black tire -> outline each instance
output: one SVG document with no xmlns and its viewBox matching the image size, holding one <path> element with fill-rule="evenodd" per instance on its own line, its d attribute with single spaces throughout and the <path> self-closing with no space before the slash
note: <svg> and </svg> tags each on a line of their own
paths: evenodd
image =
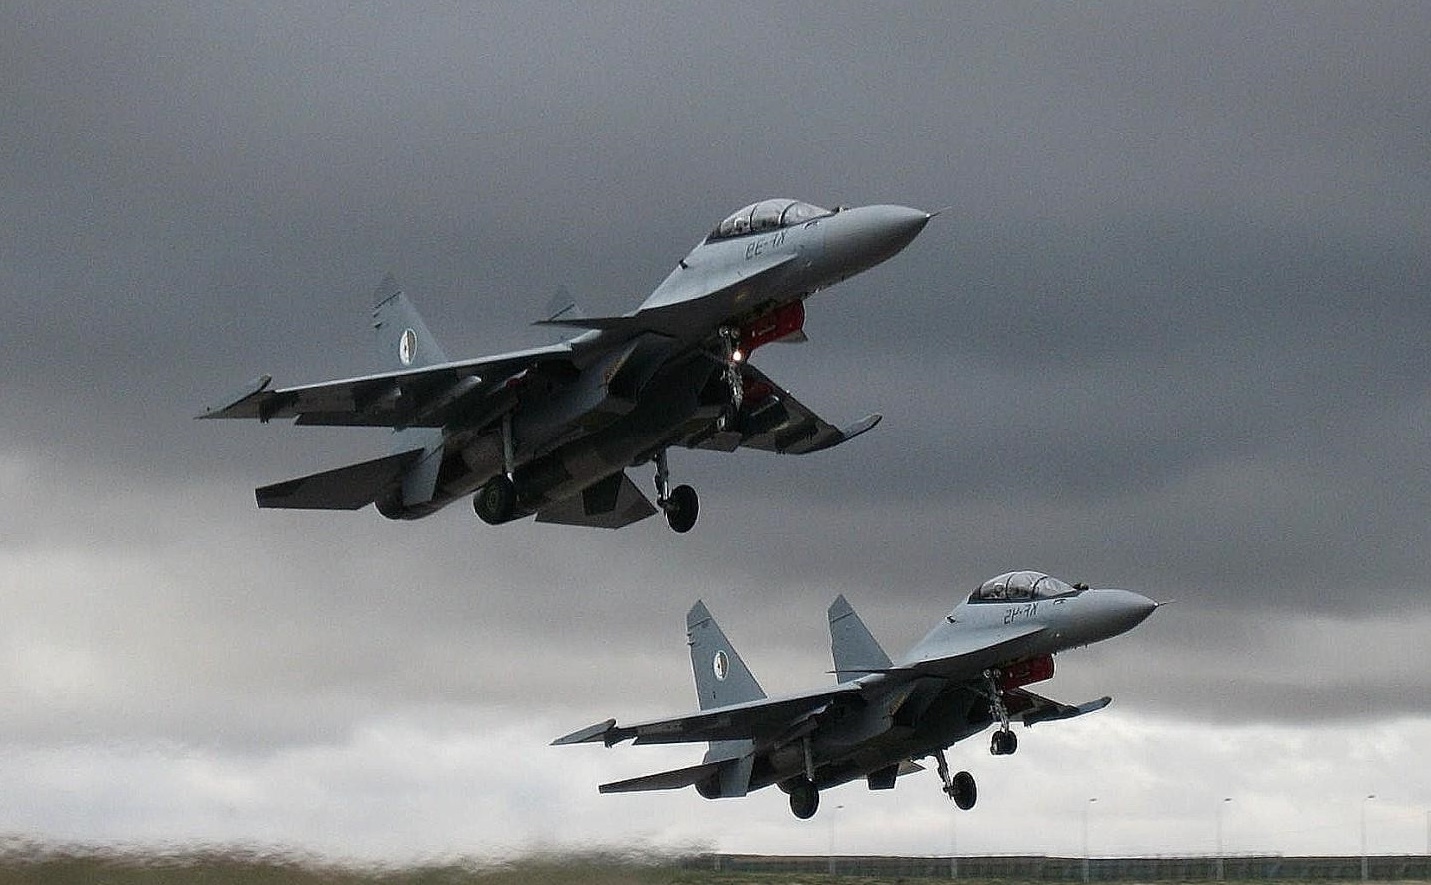
<svg viewBox="0 0 1431 885">
<path fill-rule="evenodd" d="M 696 492 L 690 485 L 679 485 L 672 490 L 664 506 L 668 523 L 676 533 L 685 533 L 691 530 L 696 522 L 699 509 L 699 500 Z"/>
<path fill-rule="evenodd" d="M 953 778 L 951 783 L 953 800 L 956 806 L 962 810 L 969 810 L 973 808 L 977 799 L 977 786 L 973 777 L 968 771 L 960 771 Z"/>
<path fill-rule="evenodd" d="M 1013 755 L 1016 751 L 1018 747 L 1018 741 L 1016 733 L 1011 730 L 1005 732 L 1003 741 L 1004 745 L 1004 755 Z"/>
<path fill-rule="evenodd" d="M 1017 750 L 1017 738 L 1014 732 L 1010 730 L 1000 730 L 993 733 L 991 740 L 990 751 L 993 756 L 1011 755 Z"/>
<path fill-rule="evenodd" d="M 509 521 L 512 517 L 515 510 L 517 496 L 515 487 L 511 480 L 504 475 L 498 475 L 483 485 L 473 497 L 474 512 L 485 522 L 491 525 L 496 525 Z"/>
<path fill-rule="evenodd" d="M 819 801 L 818 789 L 807 779 L 803 777 L 791 786 L 789 796 L 790 809 L 797 818 L 804 820 L 813 817 L 818 809 Z"/>
</svg>

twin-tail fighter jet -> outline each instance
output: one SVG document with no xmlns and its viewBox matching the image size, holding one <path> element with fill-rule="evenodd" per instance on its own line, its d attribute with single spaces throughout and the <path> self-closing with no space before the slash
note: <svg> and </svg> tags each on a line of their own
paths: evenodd
<svg viewBox="0 0 1431 885">
<path fill-rule="evenodd" d="M 387 518 L 417 519 L 469 494 L 478 517 L 497 525 L 534 514 L 539 522 L 618 528 L 653 515 L 657 509 L 626 475 L 625 468 L 654 461 L 656 504 L 678 533 L 694 527 L 699 499 L 690 485 L 671 486 L 667 452 L 672 445 L 729 452 L 741 447 L 800 455 L 837 445 L 874 427 L 878 414 L 841 428 L 829 424 L 747 361 L 754 350 L 771 341 L 804 341 L 804 301 L 809 295 L 893 257 L 921 232 L 932 214 L 902 206 L 878 205 L 830 210 L 790 199 L 768 199 L 733 212 L 694 248 L 634 313 L 585 319 L 569 304 L 538 324 L 579 329 L 580 335 L 558 344 L 470 360 L 450 361 L 411 302 L 390 277 L 378 288 L 373 316 L 377 348 L 395 369 L 354 378 L 274 390 L 270 376 L 261 376 L 200 418 L 293 419 L 301 425 L 386 427 L 395 430 L 393 452 L 386 456 L 256 489 L 260 508 L 358 509 L 372 503 Z"/>
<path fill-rule="evenodd" d="M 944 792 L 962 809 L 973 808 L 977 796 L 975 780 L 966 770 L 950 776 L 944 750 L 996 723 L 989 748 L 994 755 L 1014 754 L 1018 742 L 1010 723 L 1032 724 L 1077 716 L 1106 707 L 1109 696 L 1072 707 L 1032 693 L 1023 687 L 1052 677 L 1054 653 L 1111 638 L 1139 625 L 1158 605 L 1139 593 L 1069 584 L 1040 572 L 1018 571 L 991 578 L 953 608 L 896 666 L 842 595 L 828 609 L 836 686 L 769 699 L 700 601 L 687 614 L 687 632 L 700 712 L 623 726 L 611 719 L 555 740 L 554 745 L 600 742 L 608 747 L 629 739 L 638 745 L 709 741 L 704 760 L 698 765 L 601 785 L 601 793 L 675 789 L 693 785 L 704 798 L 741 797 L 773 783 L 789 795 L 790 810 L 800 819 L 812 818 L 818 808 L 819 791 L 863 777 L 871 790 L 893 788 L 899 776 L 923 769 L 915 760 L 934 756 Z"/>
</svg>

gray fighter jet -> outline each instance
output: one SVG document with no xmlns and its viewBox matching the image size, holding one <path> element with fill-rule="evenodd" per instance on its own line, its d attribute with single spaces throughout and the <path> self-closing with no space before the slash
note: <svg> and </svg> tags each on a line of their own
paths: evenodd
<svg viewBox="0 0 1431 885">
<path fill-rule="evenodd" d="M 463 361 L 449 361 L 415 308 L 390 277 L 377 289 L 373 318 L 377 348 L 393 371 L 278 390 L 262 375 L 200 418 L 292 418 L 302 425 L 387 427 L 396 431 L 392 455 L 257 489 L 258 506 L 268 508 L 358 509 L 372 503 L 387 518 L 421 518 L 468 494 L 481 519 L 493 525 L 534 514 L 540 522 L 618 528 L 656 513 L 650 501 L 626 476 L 624 468 L 654 461 L 657 503 L 676 532 L 688 531 L 696 521 L 699 500 L 690 485 L 671 486 L 666 452 L 672 445 L 732 452 L 738 446 L 797 455 L 832 447 L 874 427 L 878 414 L 841 428 L 828 424 L 747 361 L 754 349 L 773 341 L 804 341 L 804 298 L 890 258 L 912 241 L 932 216 L 916 209 L 885 205 L 827 210 L 800 201 L 771 198 L 730 214 L 686 256 L 635 312 L 620 316 L 587 319 L 566 303 L 540 324 L 585 330 L 560 344 Z"/>
<path fill-rule="evenodd" d="M 1109 696 L 1072 707 L 1032 693 L 1023 687 L 1053 676 L 1053 654 L 1107 639 L 1137 626 L 1158 604 L 1132 591 L 1071 585 L 1041 572 L 1017 571 L 989 579 L 953 608 L 897 665 L 892 662 L 842 595 L 828 609 L 836 686 L 769 700 L 702 602 L 687 614 L 688 641 L 700 712 L 623 726 L 611 719 L 555 740 L 555 746 L 588 742 L 649 744 L 709 741 L 704 760 L 699 765 L 601 785 L 601 793 L 674 789 L 692 785 L 705 798 L 739 797 L 773 783 L 788 795 L 792 812 L 803 820 L 816 814 L 820 790 L 864 777 L 870 790 L 893 788 L 898 776 L 922 770 L 915 760 L 934 756 L 944 792 L 962 809 L 972 808 L 977 796 L 974 778 L 965 770 L 951 777 L 944 750 L 994 724 L 990 750 L 993 755 L 1014 754 L 1018 742 L 1010 723 L 1032 724 L 1082 715 L 1109 705 Z"/>
</svg>

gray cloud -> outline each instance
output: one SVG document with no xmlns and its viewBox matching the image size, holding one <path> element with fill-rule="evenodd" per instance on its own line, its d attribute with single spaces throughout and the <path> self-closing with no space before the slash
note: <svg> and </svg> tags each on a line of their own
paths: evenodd
<svg viewBox="0 0 1431 885">
<path fill-rule="evenodd" d="M 10 326 L 0 409 L 0 634 L 6 746 L 46 757 L 25 790 L 64 789 L 65 752 L 90 760 L 134 745 L 91 810 L 1 825 L 122 836 L 123 778 L 151 777 L 178 796 L 187 776 L 265 780 L 300 756 L 342 783 L 373 747 L 352 736 L 415 709 L 483 709 L 495 728 L 539 716 L 554 729 L 614 713 L 671 712 L 690 704 L 680 618 L 704 596 L 771 690 L 798 690 L 827 676 L 824 605 L 844 591 L 895 651 L 984 576 L 1021 565 L 1179 600 L 1130 636 L 1068 658 L 1051 693 L 1118 695 L 1120 715 L 1162 721 L 1208 772 L 1228 760 L 1192 752 L 1199 737 L 1274 728 L 1285 749 L 1338 721 L 1424 721 L 1428 400 L 1424 99 L 1431 26 L 1420 5 L 983 7 L 775 6 L 748 20 L 709 7 L 415 6 L 359 12 L 319 3 L 209 10 L 159 3 L 98 9 L 45 3 L 0 10 L 5 148 L 0 164 L 0 303 Z M 833 203 L 892 202 L 948 209 L 898 258 L 809 302 L 808 345 L 762 349 L 756 361 L 832 420 L 883 411 L 885 423 L 853 445 L 803 459 L 674 452 L 673 467 L 704 492 L 700 529 L 678 538 L 653 521 L 613 535 L 526 524 L 490 530 L 460 507 L 410 526 L 372 515 L 257 513 L 252 487 L 384 451 L 383 434 L 191 421 L 206 402 L 260 371 L 292 384 L 367 370 L 366 296 L 385 271 L 397 272 L 456 355 L 544 342 L 527 324 L 562 283 L 594 314 L 628 311 L 728 209 L 770 193 Z M 391 739 L 421 754 L 450 727 L 423 714 Z M 591 773 L 566 754 L 582 787 L 641 770 L 647 756 Z M 650 826 L 656 840 L 686 840 L 697 824 Z M 536 802 L 504 779 L 490 802 Z M 1289 786 L 1256 784 L 1274 813 Z M 135 839 L 174 826 L 159 814 Z"/>
</svg>

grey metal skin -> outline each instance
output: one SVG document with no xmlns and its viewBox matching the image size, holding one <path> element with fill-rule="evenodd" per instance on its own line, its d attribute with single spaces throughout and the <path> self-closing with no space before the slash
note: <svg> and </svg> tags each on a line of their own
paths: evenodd
<svg viewBox="0 0 1431 885">
<path fill-rule="evenodd" d="M 657 512 L 623 473 L 628 466 L 656 462 L 658 504 L 671 516 L 680 503 L 669 484 L 664 452 L 673 446 L 731 451 L 739 446 L 800 455 L 837 445 L 875 426 L 878 414 L 842 428 L 827 423 L 749 363 L 750 351 L 772 340 L 803 341 L 803 301 L 812 294 L 889 259 L 912 241 L 933 215 L 901 206 L 865 206 L 831 211 L 793 200 L 765 200 L 736 211 L 691 250 L 636 310 L 623 316 L 586 318 L 567 304 L 538 325 L 583 330 L 575 337 L 557 344 L 466 361 L 448 361 L 412 303 L 389 277 L 375 293 L 374 325 L 377 350 L 393 371 L 277 390 L 264 375 L 198 418 L 290 418 L 307 425 L 388 427 L 396 431 L 392 455 L 258 489 L 259 506 L 353 510 L 372 502 L 389 518 L 421 518 L 474 491 L 479 513 L 496 523 L 536 513 L 538 520 L 617 528 Z M 482 492 L 493 490 L 513 497 L 499 507 L 483 509 Z M 685 521 L 694 522 L 695 493 L 683 486 L 690 502 Z"/>
<path fill-rule="evenodd" d="M 892 789 L 898 776 L 920 770 L 916 760 L 935 756 L 945 792 L 963 808 L 972 807 L 976 796 L 973 778 L 966 771 L 950 777 L 943 752 L 955 743 L 997 725 L 990 747 L 994 755 L 1010 755 L 1018 745 L 1009 726 L 1069 718 L 1106 707 L 1108 696 L 1078 705 L 1063 704 L 1027 691 L 1023 686 L 1052 676 L 1052 655 L 1123 634 L 1147 618 L 1158 604 L 1132 591 L 1072 586 L 1040 572 L 1022 571 L 993 577 L 960 602 L 898 662 L 892 662 L 842 595 L 829 608 L 835 687 L 768 699 L 701 602 L 690 611 L 686 625 L 701 712 L 622 726 L 611 719 L 555 740 L 553 744 L 710 742 L 700 765 L 603 785 L 602 793 L 695 787 L 706 798 L 737 797 L 774 783 L 791 796 L 792 812 L 803 818 L 814 815 L 820 790 L 865 777 L 870 789 Z"/>
</svg>

